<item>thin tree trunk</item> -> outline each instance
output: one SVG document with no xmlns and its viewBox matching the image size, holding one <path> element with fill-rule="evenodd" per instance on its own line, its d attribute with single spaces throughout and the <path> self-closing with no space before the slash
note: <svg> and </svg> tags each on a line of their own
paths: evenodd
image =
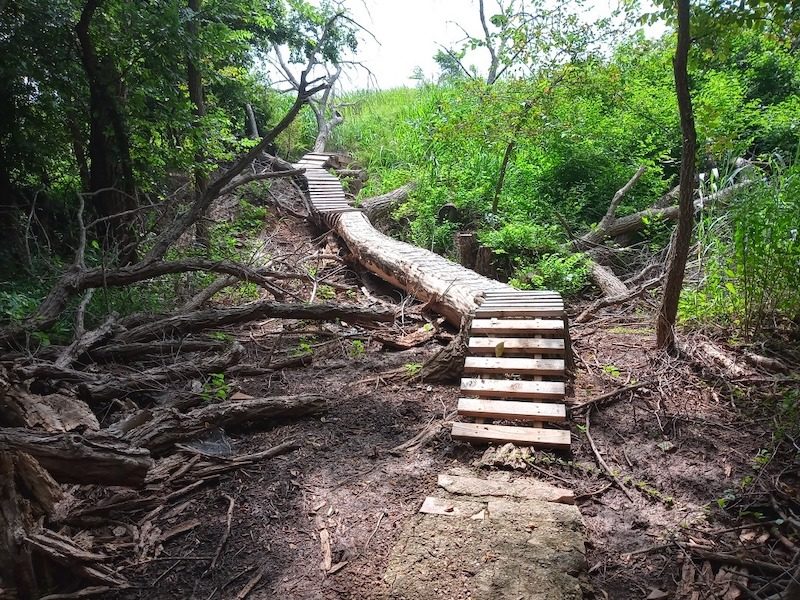
<svg viewBox="0 0 800 600">
<path fill-rule="evenodd" d="M 202 5 L 202 0 L 188 0 L 188 7 L 192 14 L 187 26 L 190 42 L 189 56 L 187 63 L 187 74 L 189 95 L 194 107 L 195 118 L 193 127 L 197 130 L 202 130 L 202 119 L 206 113 L 199 54 L 200 50 L 199 35 L 199 15 Z M 200 145 L 195 155 L 195 168 L 194 172 L 195 188 L 195 199 L 202 197 L 208 186 L 208 178 L 202 166 L 204 155 Z M 196 242 L 208 251 L 210 245 L 210 233 L 206 211 L 198 219 L 196 223 Z"/>
<path fill-rule="evenodd" d="M 247 137 L 251 139 L 259 139 L 260 137 L 254 111 L 253 110 L 251 104 L 245 103 L 244 107 L 246 119 L 245 126 L 245 132 Z"/>
<path fill-rule="evenodd" d="M 508 165 L 515 146 L 515 141 L 512 140 L 507 144 L 502 161 L 493 197 L 491 210 L 492 214 L 497 214 L 499 200 L 503 187 Z"/>
<path fill-rule="evenodd" d="M 683 138 L 679 190 L 679 220 L 675 239 L 670 251 L 667 277 L 664 287 L 664 293 L 656 324 L 657 346 L 664 349 L 672 349 L 675 345 L 674 326 L 676 321 L 678 306 L 691 239 L 694 216 L 693 200 L 696 142 L 696 134 L 690 93 L 687 67 L 689 50 L 691 45 L 690 28 L 690 0 L 677 0 L 678 20 L 678 42 L 673 62 L 675 83 Z"/>
</svg>

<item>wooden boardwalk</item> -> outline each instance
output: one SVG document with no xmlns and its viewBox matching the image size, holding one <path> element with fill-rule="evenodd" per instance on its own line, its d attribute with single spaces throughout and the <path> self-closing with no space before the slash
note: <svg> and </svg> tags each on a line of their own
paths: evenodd
<svg viewBox="0 0 800 600">
<path fill-rule="evenodd" d="M 443 314 L 457 324 L 457 317 L 471 319 L 468 344 L 470 355 L 466 358 L 457 413 L 475 422 L 453 422 L 452 437 L 477 444 L 509 442 L 546 448 L 570 449 L 570 431 L 551 426 L 566 421 L 565 392 L 565 364 L 568 334 L 563 301 L 558 293 L 546 291 L 521 291 L 486 277 L 424 249 L 393 239 L 374 230 L 366 217 L 349 203 L 339 180 L 325 169 L 330 154 L 306 154 L 295 166 L 305 170 L 310 208 L 315 217 L 334 230 L 340 229 L 345 218 L 348 230 L 360 232 L 396 257 L 399 265 L 415 274 L 416 279 L 438 280 L 443 294 L 453 296 L 453 302 L 440 302 Z M 386 279 L 414 294 L 401 277 L 383 273 Z M 468 314 L 452 315 L 454 307 Z"/>
</svg>

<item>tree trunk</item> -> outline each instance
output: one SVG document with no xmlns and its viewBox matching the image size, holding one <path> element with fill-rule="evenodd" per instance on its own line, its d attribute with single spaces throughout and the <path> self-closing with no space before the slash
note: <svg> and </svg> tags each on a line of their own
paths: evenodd
<svg viewBox="0 0 800 600">
<path fill-rule="evenodd" d="M 675 83 L 683 138 L 679 190 L 679 220 L 675 240 L 670 249 L 669 262 L 663 297 L 656 324 L 657 344 L 658 348 L 671 349 L 675 346 L 674 327 L 677 315 L 678 305 L 691 239 L 694 216 L 693 204 L 696 140 L 696 135 L 687 69 L 688 56 L 691 43 L 690 30 L 690 0 L 677 0 L 678 18 L 678 41 L 673 63 Z"/>
<path fill-rule="evenodd" d="M 245 133 L 248 138 L 253 139 L 259 139 L 260 135 L 259 134 L 256 118 L 251 104 L 245 103 L 244 107 L 245 113 Z"/>
<path fill-rule="evenodd" d="M 498 210 L 499 199 L 501 194 L 505 179 L 509 162 L 515 146 L 515 142 L 513 140 L 507 144 L 507 145 L 504 153 L 493 196 L 491 210 L 492 214 L 496 214 Z"/>
<path fill-rule="evenodd" d="M 187 25 L 189 40 L 189 51 L 187 63 L 187 75 L 189 95 L 192 103 L 195 117 L 193 127 L 196 133 L 202 133 L 203 125 L 202 120 L 206 113 L 202 80 L 202 75 L 200 69 L 201 56 L 199 56 L 201 45 L 199 41 L 199 14 L 202 7 L 202 0 L 188 0 L 188 7 L 191 13 L 191 17 Z M 196 201 L 205 194 L 208 184 L 208 177 L 203 168 L 204 154 L 201 149 L 203 144 L 199 144 L 195 156 L 194 180 Z M 210 234 L 207 210 L 198 219 L 195 225 L 195 238 L 198 245 L 208 250 L 210 246 Z M 197 138 L 202 139 L 203 135 L 198 135 Z"/>
<path fill-rule="evenodd" d="M 385 224 L 393 211 L 398 205 L 406 200 L 411 192 L 416 188 L 416 184 L 412 182 L 380 196 L 373 197 L 363 201 L 361 207 L 367 217 L 374 226 Z"/>
<path fill-rule="evenodd" d="M 475 269 L 478 250 L 478 241 L 475 232 L 457 232 L 454 237 L 454 243 L 456 250 L 458 262 L 463 266 L 469 269 Z"/>
<path fill-rule="evenodd" d="M 136 261 L 136 237 L 131 218 L 123 216 L 113 216 L 137 208 L 129 138 L 125 122 L 119 107 L 118 93 L 114 89 L 122 79 L 110 57 L 98 57 L 90 31 L 91 22 L 103 0 L 87 0 L 76 28 L 82 62 L 86 76 L 90 94 L 89 110 L 90 130 L 89 151 L 90 165 L 89 186 L 94 198 L 98 214 L 102 217 L 111 217 L 100 226 L 99 234 L 104 243 L 104 250 L 117 253 L 117 259 L 120 264 L 128 264 Z"/>
</svg>

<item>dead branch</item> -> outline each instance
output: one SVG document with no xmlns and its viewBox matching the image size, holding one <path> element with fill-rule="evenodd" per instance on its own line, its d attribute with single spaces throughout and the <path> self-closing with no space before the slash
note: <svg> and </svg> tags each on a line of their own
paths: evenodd
<svg viewBox="0 0 800 600">
<path fill-rule="evenodd" d="M 658 277 L 650 280 L 625 293 L 614 296 L 606 296 L 595 301 L 588 307 L 576 318 L 576 322 L 580 323 L 584 323 L 590 320 L 595 315 L 597 311 L 603 308 L 627 302 L 643 294 L 649 289 L 661 283 L 662 277 Z"/>
<path fill-rule="evenodd" d="M 273 420 L 320 414 L 326 410 L 327 404 L 324 397 L 317 395 L 300 395 L 238 400 L 230 400 L 201 407 L 184 414 L 172 408 L 161 408 L 145 412 L 146 421 L 125 434 L 123 438 L 133 445 L 149 449 L 155 455 L 161 455 L 168 451 L 174 444 L 183 442 L 199 437 L 212 428 L 221 427 L 227 430 L 258 427 Z"/>
<path fill-rule="evenodd" d="M 617 475 L 610 469 L 597 448 L 590 432 L 590 416 L 591 412 L 590 411 L 586 413 L 585 420 L 585 434 L 598 463 L 606 473 L 623 492 L 629 500 L 633 503 L 633 498 L 629 491 L 624 486 Z"/>
<path fill-rule="evenodd" d="M 258 301 L 243 306 L 218 309 L 210 309 L 175 315 L 137 326 L 118 336 L 118 342 L 127 343 L 170 337 L 179 337 L 188 333 L 269 318 L 282 318 L 325 321 L 339 319 L 349 322 L 392 322 L 395 317 L 394 312 L 386 309 L 376 308 L 367 308 L 329 303 L 307 304 L 283 304 L 270 301 Z"/>
<path fill-rule="evenodd" d="M 570 407 L 570 412 L 575 415 L 587 409 L 600 404 L 613 398 L 619 397 L 628 392 L 631 392 L 643 387 L 649 386 L 652 382 L 646 381 L 617 389 L 612 391 L 598 396 Z"/>
<path fill-rule="evenodd" d="M 420 447 L 424 447 L 427 443 L 438 435 L 443 429 L 447 429 L 457 414 L 456 410 L 445 415 L 443 419 L 431 422 L 412 438 L 405 442 L 389 450 L 389 454 L 398 455 L 406 451 L 411 451 Z"/>
<path fill-rule="evenodd" d="M 239 361 L 244 352 L 243 346 L 235 342 L 230 350 L 221 355 L 213 355 L 202 360 L 189 360 L 178 363 L 165 365 L 139 372 L 127 377 L 105 376 L 81 383 L 78 388 L 79 395 L 86 401 L 92 403 L 124 397 L 135 392 L 154 392 L 163 390 L 166 384 L 173 381 L 184 380 L 211 373 L 222 372 Z"/>
</svg>

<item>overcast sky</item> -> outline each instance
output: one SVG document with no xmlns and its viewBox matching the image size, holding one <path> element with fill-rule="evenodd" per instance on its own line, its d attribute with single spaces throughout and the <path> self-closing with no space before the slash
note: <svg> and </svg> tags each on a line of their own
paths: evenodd
<svg viewBox="0 0 800 600">
<path fill-rule="evenodd" d="M 377 42 L 364 33 L 356 56 L 375 74 L 378 86 L 383 89 L 402 86 L 413 86 L 416 82 L 410 79 L 415 67 L 420 66 L 427 78 L 431 78 L 439 73 L 432 58 L 441 45 L 453 45 L 465 37 L 463 32 L 455 23 L 461 25 L 474 36 L 481 34 L 477 0 L 347 0 L 347 5 L 356 20 L 373 33 Z M 610 15 L 617 4 L 617 0 L 596 0 L 591 4 L 589 19 L 593 20 Z M 467 57 L 466 63 L 475 65 L 484 73 L 488 62 L 482 52 L 476 52 Z M 346 88 L 362 88 L 367 86 L 367 77 L 362 73 L 351 77 L 351 82 L 344 82 Z M 487 16 L 493 14 L 494 0 L 487 0 Z M 651 33 L 658 34 L 662 31 L 657 30 Z"/>
</svg>

